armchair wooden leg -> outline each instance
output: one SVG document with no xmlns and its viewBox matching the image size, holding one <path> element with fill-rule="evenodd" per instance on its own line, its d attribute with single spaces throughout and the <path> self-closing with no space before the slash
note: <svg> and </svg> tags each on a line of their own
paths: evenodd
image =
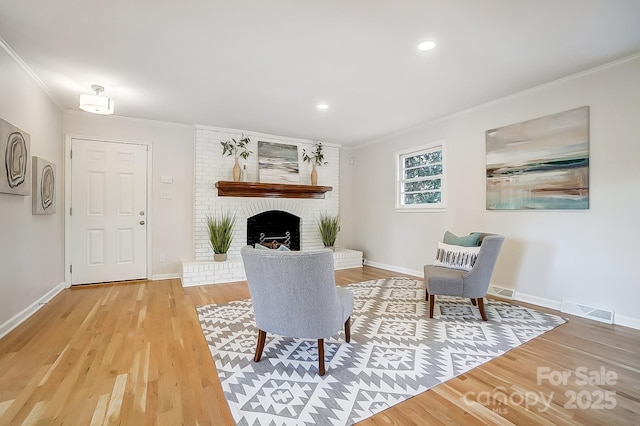
<svg viewBox="0 0 640 426">
<path fill-rule="evenodd" d="M 318 361 L 319 365 L 318 370 L 320 376 L 322 376 L 325 374 L 324 345 L 324 339 L 318 339 Z"/>
<path fill-rule="evenodd" d="M 483 321 L 488 321 L 485 311 L 484 306 L 484 298 L 480 297 L 482 298 L 477 298 L 478 307 Z"/>
<path fill-rule="evenodd" d="M 475 298 L 471 298 L 471 302 L 474 307 L 475 305 L 476 307 L 477 303 Z"/>
<path fill-rule="evenodd" d="M 348 317 L 344 325 L 345 333 L 345 339 L 348 344 L 350 341 L 350 317 Z"/>
<path fill-rule="evenodd" d="M 435 301 L 435 295 L 433 294 L 432 293 L 429 297 L 429 318 L 433 318 L 434 309 Z"/>
<path fill-rule="evenodd" d="M 265 345 L 266 339 L 266 332 L 262 330 L 258 330 L 258 337 L 256 349 L 254 357 L 254 362 L 259 362 Z"/>
<path fill-rule="evenodd" d="M 429 300 L 429 293 L 427 289 L 426 291 L 426 296 L 425 300 Z"/>
</svg>

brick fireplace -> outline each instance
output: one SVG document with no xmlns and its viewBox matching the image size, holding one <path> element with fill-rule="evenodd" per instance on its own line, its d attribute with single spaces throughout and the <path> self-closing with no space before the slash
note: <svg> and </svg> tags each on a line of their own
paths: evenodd
<svg viewBox="0 0 640 426">
<path fill-rule="evenodd" d="M 279 211 L 299 218 L 299 250 L 311 250 L 323 247 L 317 228 L 317 220 L 321 214 L 339 214 L 339 146 L 323 143 L 325 158 L 328 164 L 318 169 L 319 174 L 318 185 L 331 186 L 332 190 L 326 193 L 324 199 L 273 198 L 219 196 L 215 185 L 217 181 L 232 181 L 233 157 L 223 157 L 220 142 L 234 138 L 238 139 L 243 135 L 250 138 L 249 149 L 254 152 L 247 161 L 240 160 L 241 165 L 246 165 L 248 182 L 259 182 L 258 157 L 258 141 L 273 142 L 294 145 L 298 147 L 299 167 L 299 185 L 310 185 L 311 165 L 302 161 L 302 149 L 312 150 L 314 141 L 201 126 L 196 126 L 194 146 L 195 183 L 194 194 L 194 259 L 186 259 L 182 261 L 182 276 L 183 286 L 206 284 L 244 280 L 244 270 L 239 253 L 241 247 L 247 244 L 247 223 L 249 218 L 271 211 Z M 207 229 L 205 223 L 206 216 L 219 214 L 223 209 L 237 215 L 233 241 L 226 262 L 212 262 L 213 254 L 209 244 Z M 346 259 L 349 251 L 342 253 L 336 252 L 334 259 Z M 337 247 L 340 247 L 340 236 L 338 236 Z M 353 260 L 351 264 L 356 264 L 358 260 Z M 351 258 L 356 255 L 350 252 Z M 346 265 L 344 260 L 339 264 Z"/>
</svg>

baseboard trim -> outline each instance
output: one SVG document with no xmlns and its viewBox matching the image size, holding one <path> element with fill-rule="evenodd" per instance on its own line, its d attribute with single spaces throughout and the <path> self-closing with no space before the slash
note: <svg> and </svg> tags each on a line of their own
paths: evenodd
<svg viewBox="0 0 640 426">
<path fill-rule="evenodd" d="M 375 267 L 377 268 L 405 274 L 423 278 L 424 276 L 423 271 L 411 270 L 411 269 L 390 265 L 368 260 L 365 260 L 365 265 Z"/>
<path fill-rule="evenodd" d="M 516 292 L 514 300 L 532 304 L 560 311 L 561 307 L 561 301 L 558 301 L 551 299 L 544 298 L 523 293 L 519 292 Z"/>
<path fill-rule="evenodd" d="M 624 315 L 615 314 L 614 319 L 614 324 L 617 325 L 629 327 L 635 329 L 640 330 L 640 318 L 635 318 Z"/>
<path fill-rule="evenodd" d="M 68 287 L 65 282 L 61 282 L 36 301 L 22 311 L 15 315 L 0 326 L 0 338 L 2 338 L 26 320 L 46 304 L 54 297 L 63 290 Z"/>
<path fill-rule="evenodd" d="M 175 279 L 180 279 L 182 274 L 178 273 L 170 273 L 168 274 L 157 274 L 153 275 L 150 279 L 152 281 L 160 280 Z"/>
</svg>

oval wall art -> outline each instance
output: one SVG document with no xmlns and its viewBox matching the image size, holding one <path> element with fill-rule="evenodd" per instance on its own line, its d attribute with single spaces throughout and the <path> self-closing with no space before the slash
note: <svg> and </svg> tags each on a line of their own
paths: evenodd
<svg viewBox="0 0 640 426">
<path fill-rule="evenodd" d="M 32 214 L 36 215 L 49 214 L 55 213 L 55 175 L 56 165 L 36 156 L 33 156 L 33 183 Z"/>
<path fill-rule="evenodd" d="M 30 195 L 31 187 L 30 137 L 27 133 L 5 121 L 0 118 L 0 165 L 4 169 L 0 175 L 0 193 L 4 193 L 20 195 Z"/>
</svg>

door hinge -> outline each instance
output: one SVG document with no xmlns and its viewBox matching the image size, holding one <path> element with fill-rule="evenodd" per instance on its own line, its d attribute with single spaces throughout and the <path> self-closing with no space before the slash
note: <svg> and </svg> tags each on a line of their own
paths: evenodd
<svg viewBox="0 0 640 426">
<path fill-rule="evenodd" d="M 72 216 L 72 207 L 70 207 L 70 216 Z"/>
<path fill-rule="evenodd" d="M 72 273 L 72 265 L 70 265 L 70 273 Z"/>
<path fill-rule="evenodd" d="M 70 150 L 70 158 L 74 157 L 73 156 L 73 152 L 74 151 Z"/>
</svg>

